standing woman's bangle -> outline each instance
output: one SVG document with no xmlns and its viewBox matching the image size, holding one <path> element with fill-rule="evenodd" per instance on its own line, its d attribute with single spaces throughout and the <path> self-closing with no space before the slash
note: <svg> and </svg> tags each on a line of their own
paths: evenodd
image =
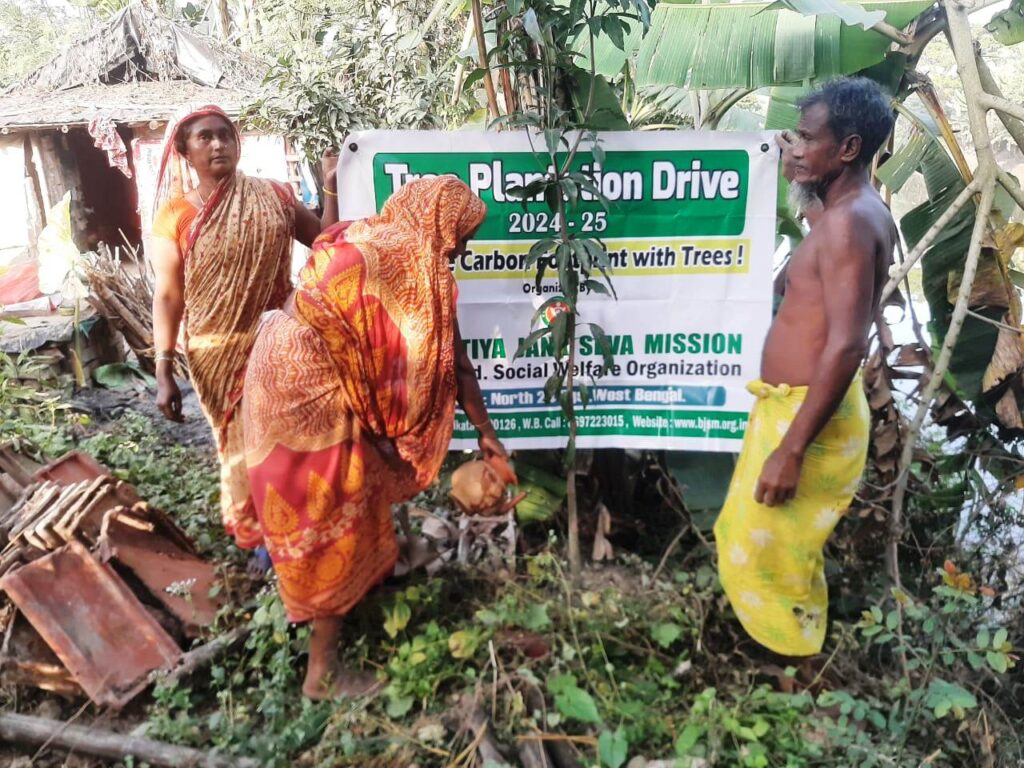
<svg viewBox="0 0 1024 768">
<path fill-rule="evenodd" d="M 493 426 L 489 417 L 485 421 L 478 424 L 473 422 L 473 426 L 477 429 L 478 432 L 486 426 Z"/>
<path fill-rule="evenodd" d="M 176 359 L 176 355 L 174 351 L 160 351 L 155 354 L 154 359 L 155 362 L 166 361 L 174 362 Z"/>
<path fill-rule="evenodd" d="M 328 196 L 337 198 L 337 193 L 328 189 L 325 186 L 323 189 L 325 195 Z"/>
</svg>

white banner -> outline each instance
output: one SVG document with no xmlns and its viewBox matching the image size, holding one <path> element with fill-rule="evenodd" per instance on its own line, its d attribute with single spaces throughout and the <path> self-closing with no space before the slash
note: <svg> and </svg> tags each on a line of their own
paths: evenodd
<svg viewBox="0 0 1024 768">
<path fill-rule="evenodd" d="M 778 155 L 770 133 L 614 132 L 601 134 L 604 162 L 597 163 L 589 152 L 579 152 L 573 168 L 591 174 L 609 201 L 607 211 L 597 200 L 583 198 L 567 215 L 571 233 L 598 238 L 607 246 L 616 298 L 582 290 L 579 302 L 580 323 L 597 323 L 607 333 L 616 355 L 608 371 L 595 340 L 582 325 L 577 347 L 576 379 L 589 386 L 589 404 L 578 402 L 579 446 L 722 451 L 738 451 L 751 401 L 745 383 L 758 377 L 762 344 L 771 318 L 771 274 L 774 249 Z M 554 448 L 566 445 L 567 425 L 556 402 L 545 403 L 544 383 L 561 368 L 550 355 L 550 337 L 514 358 L 537 307 L 561 291 L 556 268 L 547 269 L 538 293 L 534 271 L 522 263 L 534 241 L 558 237 L 559 225 L 542 201 L 530 201 L 525 209 L 505 191 L 546 173 L 546 157 L 532 151 L 544 139 L 523 133 L 374 131 L 349 135 L 338 166 L 341 219 L 371 216 L 398 187 L 415 178 L 443 173 L 459 175 L 488 205 L 488 215 L 465 255 L 458 256 L 453 268 L 459 284 L 459 323 L 493 422 L 508 448 Z M 460 412 L 452 450 L 475 446 L 475 431 Z"/>
</svg>

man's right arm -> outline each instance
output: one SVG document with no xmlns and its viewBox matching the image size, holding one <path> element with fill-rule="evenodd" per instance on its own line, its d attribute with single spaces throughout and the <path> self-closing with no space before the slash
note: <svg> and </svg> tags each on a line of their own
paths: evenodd
<svg viewBox="0 0 1024 768">
<path fill-rule="evenodd" d="M 183 421 L 180 391 L 174 378 L 173 369 L 174 365 L 173 354 L 176 347 L 180 325 L 184 311 L 184 270 L 177 243 L 159 236 L 153 236 L 150 240 L 149 252 L 154 271 L 153 318 L 153 342 L 158 358 L 156 362 L 157 396 L 157 406 L 166 418 L 175 421 Z"/>
</svg>

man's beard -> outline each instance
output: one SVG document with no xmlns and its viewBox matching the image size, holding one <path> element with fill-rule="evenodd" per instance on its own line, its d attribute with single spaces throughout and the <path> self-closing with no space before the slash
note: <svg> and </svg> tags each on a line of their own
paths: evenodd
<svg viewBox="0 0 1024 768">
<path fill-rule="evenodd" d="M 788 197 L 788 206 L 795 215 L 803 215 L 809 210 L 821 207 L 823 204 L 820 184 L 792 181 L 789 186 Z"/>
</svg>

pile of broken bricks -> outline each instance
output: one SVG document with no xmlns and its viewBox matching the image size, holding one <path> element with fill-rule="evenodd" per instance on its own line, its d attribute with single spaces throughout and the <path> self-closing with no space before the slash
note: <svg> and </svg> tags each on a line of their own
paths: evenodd
<svg viewBox="0 0 1024 768">
<path fill-rule="evenodd" d="M 200 558 L 185 535 L 166 514 L 144 502 L 132 486 L 118 479 L 88 455 L 74 451 L 43 467 L 7 448 L 0 445 L 0 681 L 32 686 L 70 696 L 86 695 L 93 703 L 119 710 L 162 673 L 171 673 L 187 661 L 181 646 L 211 624 L 221 604 L 214 595 L 218 579 L 214 567 Z"/>
</svg>

